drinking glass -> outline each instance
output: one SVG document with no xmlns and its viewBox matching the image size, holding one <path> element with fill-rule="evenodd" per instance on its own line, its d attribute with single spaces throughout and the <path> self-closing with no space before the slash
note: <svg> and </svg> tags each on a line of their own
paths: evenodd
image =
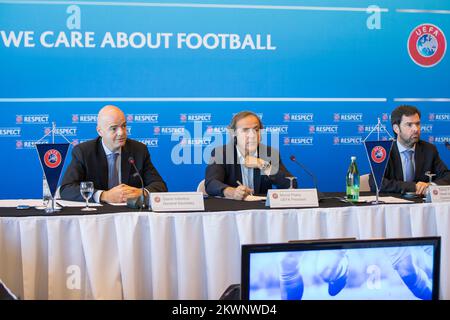
<svg viewBox="0 0 450 320">
<path fill-rule="evenodd" d="M 289 180 L 290 180 L 290 184 L 289 189 L 294 189 L 294 186 L 293 181 L 298 178 L 293 176 L 289 176 L 285 178 Z"/>
<path fill-rule="evenodd" d="M 429 171 L 425 172 L 425 175 L 429 177 L 429 183 L 432 184 L 432 178 L 437 174 L 434 174 Z"/>
<path fill-rule="evenodd" d="M 80 210 L 85 211 L 95 211 L 98 209 L 90 207 L 89 206 L 89 200 L 92 196 L 94 191 L 94 186 L 92 181 L 84 181 L 80 183 L 80 192 L 83 198 L 85 199 L 86 203 L 86 207 Z"/>
</svg>

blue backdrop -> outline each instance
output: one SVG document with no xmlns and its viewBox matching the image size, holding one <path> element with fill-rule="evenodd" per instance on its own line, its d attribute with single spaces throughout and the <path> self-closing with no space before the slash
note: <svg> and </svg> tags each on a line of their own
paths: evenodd
<svg viewBox="0 0 450 320">
<path fill-rule="evenodd" d="M 370 171 L 361 141 L 380 119 L 390 132 L 389 114 L 398 104 L 415 104 L 422 112 L 422 139 L 436 144 L 444 161 L 450 165 L 450 153 L 443 144 L 450 139 L 450 60 L 445 51 L 450 30 L 450 5 L 441 1 L 310 1 L 238 0 L 164 3 L 104 1 L 72 4 L 68 1 L 0 1 L 0 138 L 2 177 L 1 198 L 36 198 L 42 195 L 42 173 L 34 144 L 56 123 L 59 131 L 75 144 L 96 137 L 95 123 L 98 110 L 106 104 L 116 104 L 126 113 L 129 126 L 129 137 L 147 143 L 154 163 L 172 191 L 193 190 L 204 176 L 205 163 L 209 158 L 202 153 L 221 141 L 208 133 L 219 133 L 225 137 L 225 128 L 234 113 L 243 110 L 251 110 L 261 115 L 269 136 L 276 136 L 283 160 L 290 171 L 297 176 L 301 187 L 312 187 L 312 180 L 288 159 L 291 154 L 317 174 L 320 190 L 325 191 L 344 191 L 345 175 L 351 156 L 356 155 L 361 174 Z M 438 61 L 429 67 L 416 62 L 420 56 Z M 183 161 L 172 156 L 182 146 Z M 201 133 L 194 136 L 195 123 L 200 120 L 197 131 Z M 171 137 L 172 132 L 182 133 L 183 137 Z M 408 50 L 408 41 L 413 42 L 413 50 Z M 66 164 L 70 163 L 70 149 Z"/>
</svg>

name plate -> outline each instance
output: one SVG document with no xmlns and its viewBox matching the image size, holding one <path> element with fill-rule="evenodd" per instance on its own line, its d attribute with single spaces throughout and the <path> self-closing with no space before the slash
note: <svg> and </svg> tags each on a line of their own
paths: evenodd
<svg viewBox="0 0 450 320">
<path fill-rule="evenodd" d="M 203 196 L 202 192 L 162 192 L 160 193 L 150 193 L 150 202 L 152 211 L 158 212 L 168 212 L 191 211 L 204 211 L 204 203 Z"/>
<path fill-rule="evenodd" d="M 431 198 L 431 202 L 433 203 L 446 202 L 450 202 L 450 186 L 429 186 L 430 190 L 429 189 L 430 193 L 429 194 Z"/>
<path fill-rule="evenodd" d="M 305 207 L 319 207 L 317 191 L 316 189 L 272 189 L 268 190 L 266 206 L 270 206 L 270 208 Z"/>
</svg>

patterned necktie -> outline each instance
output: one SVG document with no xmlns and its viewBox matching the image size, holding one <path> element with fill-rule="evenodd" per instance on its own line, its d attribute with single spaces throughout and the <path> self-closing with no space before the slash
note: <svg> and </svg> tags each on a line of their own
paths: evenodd
<svg viewBox="0 0 450 320">
<path fill-rule="evenodd" d="M 119 183 L 119 177 L 116 162 L 119 154 L 117 153 L 112 153 L 107 156 L 108 160 L 108 189 L 110 189 L 118 185 Z"/>
<path fill-rule="evenodd" d="M 414 181 L 415 173 L 414 175 L 413 156 L 413 151 L 411 150 L 405 150 L 403 152 L 405 156 L 406 161 L 405 162 L 405 180 L 406 182 L 410 182 Z"/>
</svg>

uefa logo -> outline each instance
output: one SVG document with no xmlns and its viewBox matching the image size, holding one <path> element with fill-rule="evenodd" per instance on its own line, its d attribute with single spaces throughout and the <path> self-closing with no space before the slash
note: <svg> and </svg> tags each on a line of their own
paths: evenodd
<svg viewBox="0 0 450 320">
<path fill-rule="evenodd" d="M 52 168 L 52 169 L 57 167 L 61 164 L 62 158 L 62 157 L 59 151 L 55 149 L 49 149 L 44 155 L 44 162 L 47 167 Z"/>
<path fill-rule="evenodd" d="M 364 125 L 358 125 L 358 133 L 363 133 L 365 129 Z"/>
<path fill-rule="evenodd" d="M 335 120 L 333 121 L 339 121 L 340 119 L 340 114 L 338 113 L 334 113 L 333 119 Z"/>
<path fill-rule="evenodd" d="M 409 55 L 416 64 L 422 67 L 430 67 L 434 66 L 440 62 L 444 56 L 446 51 L 446 39 L 444 33 L 436 26 L 432 24 L 426 23 L 418 26 L 413 29 L 408 38 L 407 47 Z"/>
<path fill-rule="evenodd" d="M 386 150 L 381 146 L 376 146 L 372 149 L 371 154 L 371 158 L 375 163 L 379 163 L 383 162 L 386 158 L 387 154 Z"/>
</svg>

